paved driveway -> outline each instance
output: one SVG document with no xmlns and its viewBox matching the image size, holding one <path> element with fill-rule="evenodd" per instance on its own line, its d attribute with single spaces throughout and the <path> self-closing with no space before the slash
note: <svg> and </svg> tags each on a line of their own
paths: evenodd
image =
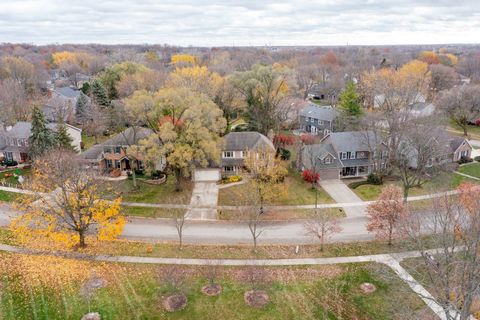
<svg viewBox="0 0 480 320">
<path fill-rule="evenodd" d="M 321 187 L 338 203 L 363 203 L 364 201 L 359 198 L 342 180 L 336 179 L 330 180 L 322 180 L 320 183 Z M 345 207 L 343 208 L 348 218 L 362 217 L 366 217 L 366 213 L 365 206 L 357 206 L 355 207 Z"/>
<path fill-rule="evenodd" d="M 198 220 L 211 220 L 217 218 L 217 212 L 216 208 L 218 200 L 218 187 L 217 182 L 220 178 L 220 171 L 217 169 L 197 169 L 194 174 L 194 187 L 192 194 L 190 205 L 194 207 L 187 211 L 187 219 Z"/>
</svg>

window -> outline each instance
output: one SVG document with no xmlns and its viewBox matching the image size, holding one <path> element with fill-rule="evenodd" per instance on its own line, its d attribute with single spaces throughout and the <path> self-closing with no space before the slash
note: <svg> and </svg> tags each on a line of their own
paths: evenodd
<svg viewBox="0 0 480 320">
<path fill-rule="evenodd" d="M 112 168 L 113 166 L 112 160 L 108 159 L 107 158 L 106 163 L 107 168 Z"/>
<path fill-rule="evenodd" d="M 248 153 L 247 155 L 247 151 L 241 151 L 241 157 L 243 158 L 247 157 Z"/>
<path fill-rule="evenodd" d="M 233 166 L 224 166 L 224 172 L 233 172 L 235 171 L 235 167 Z"/>
<path fill-rule="evenodd" d="M 120 161 L 119 160 L 115 160 L 115 168 L 120 169 L 121 165 Z"/>
<path fill-rule="evenodd" d="M 308 122 L 313 122 L 313 119 L 310 117 L 308 117 Z"/>
<path fill-rule="evenodd" d="M 5 158 L 10 161 L 14 160 L 13 159 L 13 153 L 11 152 L 5 152 L 4 155 L 5 153 Z"/>
<path fill-rule="evenodd" d="M 319 125 L 323 125 L 324 123 L 322 120 L 318 120 L 318 123 Z"/>
<path fill-rule="evenodd" d="M 355 159 L 356 158 L 355 155 L 356 155 L 355 152 L 350 152 L 350 159 Z"/>
<path fill-rule="evenodd" d="M 463 157 L 467 157 L 468 155 L 468 150 L 465 150 L 461 152 L 461 156 Z"/>
<path fill-rule="evenodd" d="M 112 153 L 112 151 L 111 147 L 104 147 L 104 153 Z"/>
<path fill-rule="evenodd" d="M 121 152 L 121 147 L 120 146 L 116 146 L 115 148 L 115 152 L 116 154 L 120 154 Z"/>
<path fill-rule="evenodd" d="M 359 159 L 363 159 L 367 156 L 365 156 L 365 152 L 357 152 L 356 156 L 358 160 Z"/>
<path fill-rule="evenodd" d="M 233 158 L 234 156 L 234 152 L 232 151 L 224 151 L 223 153 L 223 157 L 226 158 Z"/>
<path fill-rule="evenodd" d="M 342 160 L 346 160 L 347 158 L 347 153 L 345 152 L 341 152 L 340 155 L 340 159 Z"/>
<path fill-rule="evenodd" d="M 324 161 L 325 164 L 330 164 L 331 162 L 331 158 L 330 157 L 326 157 Z"/>
</svg>

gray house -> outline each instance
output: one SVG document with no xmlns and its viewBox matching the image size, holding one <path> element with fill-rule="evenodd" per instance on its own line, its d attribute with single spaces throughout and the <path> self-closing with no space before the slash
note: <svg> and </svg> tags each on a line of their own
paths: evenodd
<svg viewBox="0 0 480 320">
<path fill-rule="evenodd" d="M 318 106 L 314 104 L 309 104 L 306 108 L 302 109 L 299 113 L 299 121 L 300 131 L 302 131 L 317 135 L 317 134 L 326 135 L 332 131 L 333 131 L 333 122 L 337 116 L 338 112 L 330 106 Z"/>
<path fill-rule="evenodd" d="M 318 144 L 306 146 L 301 152 L 300 167 L 301 170 L 307 169 L 311 170 L 315 166 L 316 172 L 320 174 L 320 179 L 337 179 L 366 176 L 375 170 L 375 166 L 379 164 L 383 166 L 386 164 L 388 154 L 386 148 L 381 147 L 384 146 L 373 133 L 369 131 L 353 131 L 349 132 L 328 133 Z M 381 161 L 373 161 L 379 159 Z"/>
<path fill-rule="evenodd" d="M 254 152 L 257 150 L 270 150 L 274 156 L 275 148 L 272 142 L 265 136 L 257 132 L 231 132 L 224 137 L 224 145 L 221 156 L 221 167 L 222 175 L 226 176 L 239 174 L 244 166 L 244 159 L 247 155 L 248 152 Z"/>
</svg>

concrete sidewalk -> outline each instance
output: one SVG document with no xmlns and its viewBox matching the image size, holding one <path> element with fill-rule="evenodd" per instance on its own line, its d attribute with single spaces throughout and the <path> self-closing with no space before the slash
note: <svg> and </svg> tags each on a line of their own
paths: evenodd
<svg viewBox="0 0 480 320">
<path fill-rule="evenodd" d="M 330 180 L 320 180 L 320 186 L 338 203 L 351 203 L 355 204 L 358 203 L 359 205 L 355 206 L 343 207 L 347 217 L 352 218 L 365 217 L 366 215 L 365 209 L 366 203 L 355 194 L 342 180 L 336 179 Z"/>
</svg>

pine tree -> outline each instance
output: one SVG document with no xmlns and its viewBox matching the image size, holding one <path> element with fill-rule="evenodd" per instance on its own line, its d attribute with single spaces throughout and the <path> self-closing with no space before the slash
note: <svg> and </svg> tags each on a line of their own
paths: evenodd
<svg viewBox="0 0 480 320">
<path fill-rule="evenodd" d="M 80 94 L 77 100 L 75 110 L 76 117 L 78 122 L 83 123 L 88 119 L 87 115 L 88 115 L 89 101 L 88 97 L 85 94 L 81 93 Z"/>
<path fill-rule="evenodd" d="M 104 87 L 98 80 L 94 80 L 91 85 L 91 93 L 97 104 L 105 107 L 109 107 L 110 106 L 110 102 L 106 91 Z"/>
<path fill-rule="evenodd" d="M 45 152 L 55 147 L 56 143 L 54 135 L 52 131 L 46 126 L 47 122 L 43 113 L 38 107 L 34 107 L 32 114 L 32 122 L 31 135 L 29 138 L 29 154 L 32 159 L 42 156 Z"/>
<path fill-rule="evenodd" d="M 76 152 L 76 148 L 72 145 L 73 140 L 69 134 L 68 133 L 66 125 L 63 123 L 59 122 L 57 125 L 55 134 L 54 134 L 57 146 L 58 147 L 62 149 L 69 150 Z"/>
<path fill-rule="evenodd" d="M 341 94 L 339 98 L 339 104 L 346 116 L 351 117 L 359 117 L 362 113 L 361 105 L 360 103 L 358 94 L 356 90 L 356 86 L 353 81 L 349 81 L 346 86 L 344 90 Z"/>
</svg>

